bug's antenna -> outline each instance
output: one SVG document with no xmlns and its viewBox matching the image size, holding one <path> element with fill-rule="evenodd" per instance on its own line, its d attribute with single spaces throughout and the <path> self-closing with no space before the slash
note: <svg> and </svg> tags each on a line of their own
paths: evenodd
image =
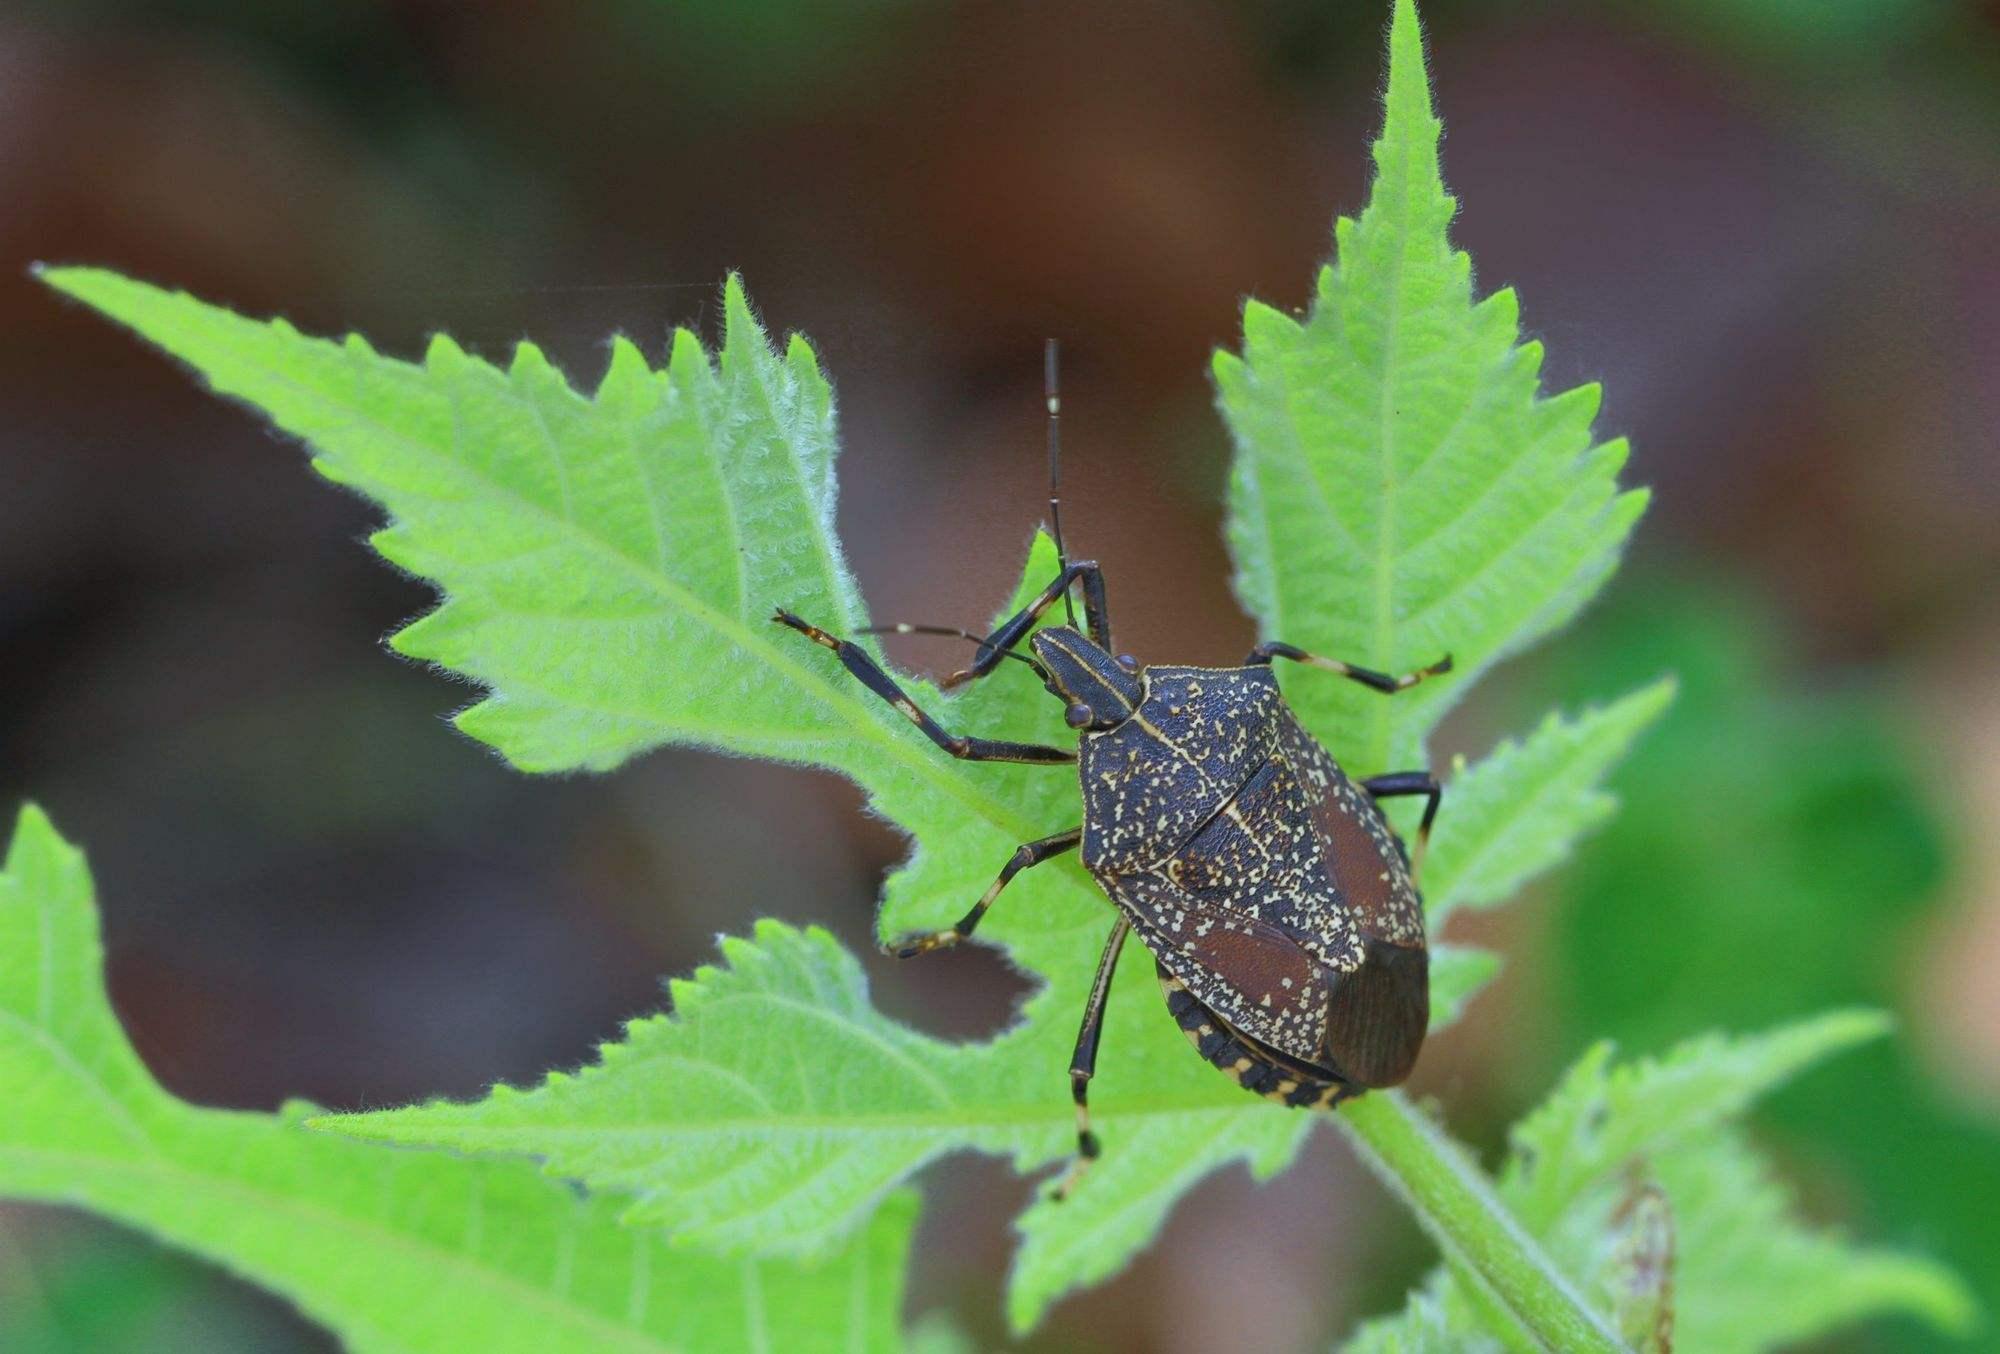
<svg viewBox="0 0 2000 1354">
<path fill-rule="evenodd" d="M 925 625 L 905 623 L 892 623 L 857 628 L 856 634 L 916 634 L 957 637 L 981 646 L 982 653 L 988 650 L 988 637 L 977 635 L 958 627 Z M 1047 682 L 1051 676 L 1038 660 L 1017 650 L 999 649 L 999 657 L 1021 661 L 1031 667 Z"/>
<path fill-rule="evenodd" d="M 1048 494 L 1051 534 L 1058 553 L 1059 567 L 1066 574 L 1068 565 L 1060 524 L 1060 440 L 1059 347 L 1058 340 L 1052 337 L 1045 341 L 1045 385 L 1049 488 Z M 1071 591 L 1065 587 L 1063 598 L 1069 624 L 1074 627 L 1076 621 Z"/>
</svg>

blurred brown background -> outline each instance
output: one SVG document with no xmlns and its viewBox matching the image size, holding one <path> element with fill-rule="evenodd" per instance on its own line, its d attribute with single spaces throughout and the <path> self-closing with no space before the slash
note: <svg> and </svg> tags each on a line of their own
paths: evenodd
<svg viewBox="0 0 2000 1354">
<path fill-rule="evenodd" d="M 476 1091 L 572 1063 L 755 915 L 822 921 L 863 945 L 876 886 L 902 846 L 837 778 L 670 752 L 601 778 L 524 779 L 441 723 L 466 690 L 386 656 L 378 639 L 429 601 L 361 544 L 374 512 L 310 477 L 298 452 L 124 335 L 52 298 L 24 274 L 30 260 L 99 262 L 317 332 L 358 330 L 403 355 L 440 329 L 493 358 L 528 336 L 589 384 L 615 331 L 658 353 L 672 324 L 712 329 L 722 274 L 739 268 L 770 325 L 813 337 L 842 404 L 843 531 L 879 618 L 979 620 L 1010 587 L 1040 506 L 1039 341 L 1065 340 L 1068 535 L 1109 567 L 1127 645 L 1147 660 L 1228 661 L 1247 645 L 1217 531 L 1226 442 L 1210 402 L 1207 353 L 1236 339 L 1241 298 L 1302 305 L 1335 214 L 1363 203 L 1383 3 L 857 4 L 166 0 L 15 4 L 0 21 L 0 789 L 42 800 L 97 868 L 117 1004 L 165 1084 L 199 1103 L 266 1108 L 291 1095 L 349 1107 Z M 1483 694 L 1437 749 L 1473 753 L 1544 706 L 1615 693 L 1622 678 L 1692 664 L 1688 698 L 1628 787 L 1635 811 L 1572 874 L 1484 928 L 1510 950 L 1510 976 L 1424 1070 L 1463 1131 L 1488 1145 L 1592 1034 L 1637 1045 L 1862 998 L 1900 1009 L 1907 1035 L 1868 1083 L 1907 1085 L 1872 1119 L 1837 1076 L 1766 1123 L 1818 1215 L 1955 1259 L 1980 1283 L 2000 1192 L 2000 374 L 2000 6 L 1966 0 L 1431 1 L 1426 7 L 1451 182 L 1482 290 L 1518 286 L 1552 386 L 1604 381 L 1602 430 L 1635 438 L 1632 478 L 1659 491 L 1630 566 L 1590 621 Z M 1059 1308 L 1033 1348 L 1172 1351 L 1322 1348 L 1359 1314 L 1388 1308 L 1426 1252 L 1330 1134 L 1280 1188 L 1212 1179 L 1124 1278 Z M 270 1299 L 109 1228 L 48 1210 L 0 1207 L 0 1348 L 327 1348 L 328 1339 Z M 996 1294 L 1024 1181 L 970 1158 L 934 1169 L 910 1312 L 946 1309 L 983 1347 L 1003 1343 Z M 884 1004 L 935 1031 L 995 1028 L 1019 989 L 990 955 L 876 972 Z M 1698 951 L 1756 955 L 1759 918 L 1852 948 L 1738 982 Z M 1679 927 L 1639 915 L 1629 881 L 1699 861 Z M 1223 1264 L 1259 1316 L 1199 1306 L 1189 1275 Z M 1847 1348 L 1929 1347 L 1920 1333 L 1883 1326 Z M 903 662 L 934 669 L 960 654 L 904 640 Z M 1786 1005 L 1743 1005 L 1773 980 Z"/>
</svg>

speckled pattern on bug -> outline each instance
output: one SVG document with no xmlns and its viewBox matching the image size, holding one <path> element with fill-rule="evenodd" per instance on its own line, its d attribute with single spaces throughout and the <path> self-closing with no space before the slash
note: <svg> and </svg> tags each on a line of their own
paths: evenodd
<svg viewBox="0 0 2000 1354">
<path fill-rule="evenodd" d="M 1422 1038 L 1428 1006 L 1422 908 L 1402 850 L 1379 811 L 1292 715 L 1268 666 L 1221 669 L 1155 666 L 1142 671 L 1143 699 L 1127 721 L 1081 739 L 1079 771 L 1084 810 L 1083 863 L 1127 916 L 1168 982 L 1168 996 L 1181 989 L 1218 1021 L 1186 1025 L 1203 1054 L 1253 1089 L 1293 1103 L 1323 1103 L 1346 1087 L 1392 1084 L 1406 1076 Z M 1396 1019 L 1382 1020 L 1362 1004 L 1333 998 L 1370 961 L 1388 970 L 1368 987 L 1394 999 Z"/>
</svg>

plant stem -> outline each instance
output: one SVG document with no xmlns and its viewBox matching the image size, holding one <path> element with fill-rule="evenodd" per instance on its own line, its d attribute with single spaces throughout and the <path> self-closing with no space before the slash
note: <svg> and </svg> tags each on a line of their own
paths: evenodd
<svg viewBox="0 0 2000 1354">
<path fill-rule="evenodd" d="M 1375 1092 L 1346 1103 L 1339 1117 L 1370 1166 L 1413 1210 L 1460 1277 L 1470 1276 L 1539 1345 L 1547 1350 L 1626 1354 L 1627 1347 L 1590 1307 L 1500 1201 L 1488 1179 L 1459 1144 L 1397 1092 Z"/>
</svg>

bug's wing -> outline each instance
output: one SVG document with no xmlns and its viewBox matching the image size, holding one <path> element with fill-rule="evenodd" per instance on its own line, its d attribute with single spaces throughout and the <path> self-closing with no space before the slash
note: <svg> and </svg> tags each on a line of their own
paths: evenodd
<svg viewBox="0 0 2000 1354">
<path fill-rule="evenodd" d="M 1325 966 L 1284 928 L 1249 915 L 1210 908 L 1167 881 L 1144 877 L 1120 880 L 1117 895 L 1156 958 L 1206 1006 L 1239 1031 L 1295 1062 L 1365 1087 L 1399 1084 L 1414 1066 L 1428 1023 L 1428 952 L 1421 946 L 1400 946 L 1372 937 L 1364 941 L 1362 963 L 1346 973 Z"/>
<path fill-rule="evenodd" d="M 1401 1083 L 1411 1072 L 1426 1034 L 1429 1014 L 1428 951 L 1422 946 L 1401 946 L 1372 938 L 1367 941 L 1365 962 L 1357 969 L 1334 977 L 1325 1030 L 1325 1058 L 1351 1081 L 1364 1086 L 1383 1087 Z"/>
<path fill-rule="evenodd" d="M 1249 915 L 1210 908 L 1167 880 L 1144 876 L 1118 879 L 1115 894 L 1156 959 L 1202 1003 L 1242 1033 L 1295 1061 L 1324 1071 L 1323 1040 L 1334 975 L 1285 930 Z"/>
</svg>

